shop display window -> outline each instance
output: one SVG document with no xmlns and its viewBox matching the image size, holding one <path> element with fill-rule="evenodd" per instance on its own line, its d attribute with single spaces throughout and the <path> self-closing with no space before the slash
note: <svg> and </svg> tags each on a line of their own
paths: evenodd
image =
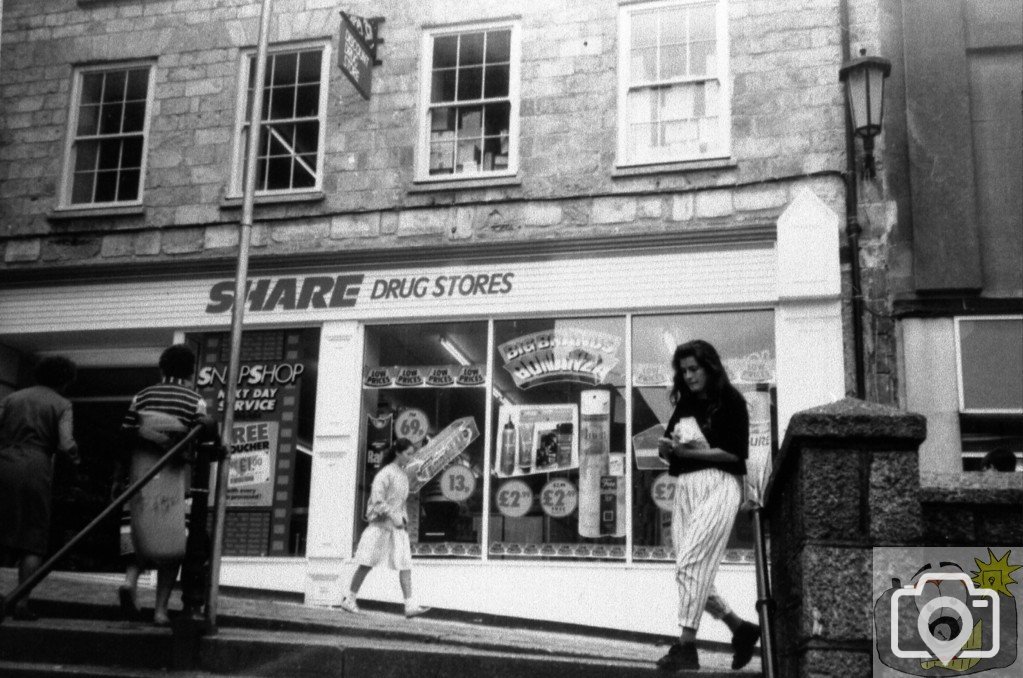
<svg viewBox="0 0 1023 678">
<path fill-rule="evenodd" d="M 398 437 L 409 437 L 419 449 L 409 472 L 412 491 L 408 506 L 413 554 L 420 557 L 466 557 L 492 560 L 565 559 L 648 562 L 673 561 L 670 527 L 674 483 L 655 448 L 670 414 L 671 357 L 678 344 L 699 337 L 717 346 L 733 384 L 745 395 L 750 412 L 749 498 L 755 499 L 766 478 L 776 444 L 774 315 L 771 309 L 726 312 L 571 318 L 532 318 L 366 326 L 363 372 L 360 475 L 357 485 L 356 540 L 366 524 L 362 516 L 373 479 L 388 449 Z M 753 546 L 749 523 L 740 516 L 729 542 L 728 557 L 746 561 Z"/>
<path fill-rule="evenodd" d="M 541 557 L 554 558 L 624 559 L 628 517 L 626 512 L 625 379 L 625 317 L 603 318 L 506 320 L 495 322 L 493 359 L 494 409 L 491 433 L 492 445 L 489 544 L 489 558 Z"/>
<path fill-rule="evenodd" d="M 418 449 L 407 471 L 410 475 L 409 534 L 414 556 L 479 557 L 481 553 L 484 442 L 481 436 L 486 416 L 486 390 L 487 322 L 371 326 L 366 328 L 363 382 L 362 460 L 357 495 L 356 539 L 366 524 L 363 517 L 374 475 L 381 467 L 386 451 L 398 437 L 409 438 Z"/>
<path fill-rule="evenodd" d="M 674 479 L 667 474 L 667 463 L 657 456 L 657 443 L 673 410 L 669 397 L 673 375 L 671 361 L 675 349 L 679 344 L 696 339 L 708 341 L 716 348 L 733 384 L 746 398 L 750 416 L 750 452 L 747 481 L 744 485 L 744 498 L 756 499 L 757 489 L 762 488 L 770 469 L 770 459 L 777 446 L 774 323 L 773 310 L 679 314 L 634 317 L 632 323 L 632 435 L 634 456 L 633 489 L 633 560 L 674 560 L 674 552 L 671 542 L 671 511 L 675 487 Z M 749 520 L 741 512 L 727 546 L 731 554 L 746 552 L 753 547 Z"/>
<path fill-rule="evenodd" d="M 301 556 L 305 554 L 310 491 L 312 442 L 315 409 L 320 329 L 316 328 L 244 331 L 241 342 L 239 379 L 237 385 L 225 525 L 224 554 L 230 556 Z M 189 341 L 198 348 L 196 387 L 207 401 L 208 410 L 215 418 L 222 419 L 226 393 L 225 384 L 229 363 L 230 337 L 224 333 L 190 335 Z"/>
</svg>

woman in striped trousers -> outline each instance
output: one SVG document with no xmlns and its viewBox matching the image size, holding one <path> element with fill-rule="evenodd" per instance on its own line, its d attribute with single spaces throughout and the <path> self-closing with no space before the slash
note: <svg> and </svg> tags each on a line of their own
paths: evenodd
<svg viewBox="0 0 1023 678">
<path fill-rule="evenodd" d="M 672 360 L 674 375 L 671 400 L 675 407 L 659 445 L 659 452 L 669 463 L 669 473 L 678 478 L 672 517 L 672 533 L 676 556 L 676 580 L 678 584 L 680 638 L 658 662 L 658 668 L 675 671 L 700 668 L 695 642 L 701 616 L 704 610 L 727 624 L 733 634 L 733 668 L 740 668 L 750 661 L 759 636 L 759 627 L 738 617 L 714 591 L 713 582 L 740 504 L 742 478 L 745 474 L 748 454 L 749 418 L 745 399 L 731 384 L 716 349 L 705 341 L 695 340 L 678 346 Z"/>
</svg>

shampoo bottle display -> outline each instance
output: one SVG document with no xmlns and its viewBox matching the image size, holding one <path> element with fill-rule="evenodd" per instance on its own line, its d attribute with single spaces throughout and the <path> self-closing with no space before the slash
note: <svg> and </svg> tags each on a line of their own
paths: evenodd
<svg viewBox="0 0 1023 678">
<path fill-rule="evenodd" d="M 608 535 L 606 531 L 602 531 L 601 510 L 601 479 L 608 475 L 610 454 L 610 392 L 605 390 L 585 390 L 580 393 L 580 447 L 578 528 L 580 536 L 587 538 L 597 538 Z"/>
<path fill-rule="evenodd" d="M 507 422 L 502 429 L 500 451 L 500 472 L 505 475 L 510 475 L 514 472 L 516 456 L 516 433 L 514 425 L 509 417 Z"/>
</svg>

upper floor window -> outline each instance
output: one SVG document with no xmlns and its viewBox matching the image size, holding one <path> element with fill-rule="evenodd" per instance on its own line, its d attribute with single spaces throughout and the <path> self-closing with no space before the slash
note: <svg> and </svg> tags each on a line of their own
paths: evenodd
<svg viewBox="0 0 1023 678">
<path fill-rule="evenodd" d="M 417 179 L 445 179 L 514 174 L 517 170 L 519 88 L 518 24 L 501 24 L 455 31 L 450 29 L 429 31 L 424 35 L 422 75 L 423 83 L 420 108 L 420 130 Z"/>
<path fill-rule="evenodd" d="M 141 204 L 152 93 L 150 63 L 82 68 L 74 74 L 70 125 L 65 160 L 65 172 L 61 204 L 76 207 Z"/>
<path fill-rule="evenodd" d="M 686 161 L 728 156 L 730 152 L 730 111 L 728 85 L 728 52 L 726 4 L 724 0 L 672 0 L 623 6 L 620 11 L 618 162 L 623 165 Z"/>
<path fill-rule="evenodd" d="M 305 47 L 273 48 L 267 56 L 260 130 L 257 149 L 256 192 L 266 194 L 319 190 L 322 184 L 322 168 L 329 59 L 326 45 Z M 235 150 L 232 176 L 231 195 L 241 195 L 244 185 L 246 152 L 255 82 L 255 52 L 243 55 L 239 83 L 245 83 L 243 106 L 239 103 L 236 119 Z"/>
</svg>

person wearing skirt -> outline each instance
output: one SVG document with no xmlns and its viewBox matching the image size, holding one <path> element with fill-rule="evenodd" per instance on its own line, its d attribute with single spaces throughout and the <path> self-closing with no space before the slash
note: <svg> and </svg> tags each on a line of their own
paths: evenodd
<svg viewBox="0 0 1023 678">
<path fill-rule="evenodd" d="M 404 613 L 407 618 L 417 617 L 429 609 L 417 605 L 412 601 L 410 540 L 407 531 L 408 519 L 406 505 L 409 494 L 409 480 L 404 469 L 411 460 L 415 448 L 412 442 L 406 438 L 399 438 L 385 454 L 384 465 L 374 478 L 366 512 L 368 525 L 361 535 L 354 559 L 358 566 L 353 576 L 348 593 L 341 602 L 341 608 L 350 613 L 359 613 L 357 594 L 366 576 L 373 567 L 384 566 L 397 571 L 404 599 Z"/>
</svg>

